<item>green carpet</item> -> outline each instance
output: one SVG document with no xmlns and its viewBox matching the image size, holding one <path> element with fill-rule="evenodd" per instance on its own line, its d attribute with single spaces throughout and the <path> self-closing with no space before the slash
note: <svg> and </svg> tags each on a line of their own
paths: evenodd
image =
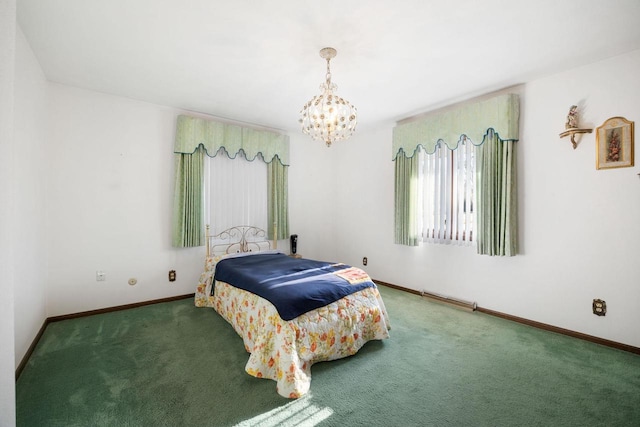
<svg viewBox="0 0 640 427">
<path fill-rule="evenodd" d="M 17 426 L 412 426 L 640 426 L 640 356 L 540 330 L 479 313 L 471 313 L 432 302 L 405 292 L 380 286 L 392 322 L 391 339 L 369 343 L 354 357 L 313 365 L 310 395 L 294 401 L 278 396 L 275 381 L 253 378 L 243 371 L 248 357 L 240 337 L 213 309 L 195 308 L 190 299 L 53 323 L 49 325 L 17 383 Z"/>
</svg>

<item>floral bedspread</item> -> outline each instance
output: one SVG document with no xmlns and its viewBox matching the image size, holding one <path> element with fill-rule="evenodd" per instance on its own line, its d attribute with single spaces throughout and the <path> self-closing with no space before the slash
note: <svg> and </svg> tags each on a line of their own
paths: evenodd
<svg viewBox="0 0 640 427">
<path fill-rule="evenodd" d="M 235 331 L 243 338 L 245 349 L 251 354 L 244 370 L 252 376 L 276 380 L 278 393 L 284 397 L 297 398 L 307 393 L 310 387 L 312 363 L 338 359 L 355 354 L 368 340 L 389 338 L 389 319 L 377 287 L 368 288 L 343 298 L 326 306 L 306 313 L 290 321 L 284 321 L 270 302 L 251 293 L 234 287 L 224 282 L 216 282 L 214 296 L 210 295 L 215 261 L 207 260 L 206 271 L 201 275 L 195 296 L 195 305 L 199 307 L 212 307 L 234 327 Z"/>
</svg>

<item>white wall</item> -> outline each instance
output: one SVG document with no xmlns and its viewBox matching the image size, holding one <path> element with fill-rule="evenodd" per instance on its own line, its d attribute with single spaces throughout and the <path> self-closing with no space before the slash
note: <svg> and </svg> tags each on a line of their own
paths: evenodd
<svg viewBox="0 0 640 427">
<path fill-rule="evenodd" d="M 21 30 L 18 29 L 16 41 L 16 62 L 14 123 L 15 147 L 14 178 L 18 184 L 15 194 L 15 208 L 14 230 L 19 230 L 14 246 L 15 290 L 14 298 L 15 310 L 15 363 L 17 367 L 46 319 L 45 298 L 47 262 L 46 237 L 46 173 L 49 166 L 47 161 L 46 104 L 46 81 L 41 68 Z"/>
<path fill-rule="evenodd" d="M 184 111 L 48 82 L 48 140 L 50 144 L 47 198 L 48 226 L 48 257 L 47 316 L 55 316 L 194 292 L 204 259 L 204 248 L 176 249 L 171 247 L 171 222 L 173 195 L 174 163 L 173 151 L 176 117 Z M 295 233 L 298 227 L 308 230 L 300 235 L 299 250 L 307 256 L 313 256 L 333 246 L 333 218 L 308 207 L 314 200 L 313 193 L 329 193 L 334 186 L 335 179 L 330 160 L 331 151 L 296 134 L 292 136 L 290 187 L 291 232 Z M 299 159 L 302 153 L 313 156 L 317 161 L 310 165 Z M 96 270 L 106 271 L 107 279 L 104 283 L 96 281 Z M 177 271 L 177 282 L 168 283 L 167 274 L 172 268 Z M 288 252 L 288 241 L 279 241 L 279 248 Z M 138 284 L 132 287 L 127 282 L 130 277 L 138 278 Z"/>
<path fill-rule="evenodd" d="M 521 255 L 514 257 L 492 257 L 476 255 L 473 248 L 427 244 L 414 249 L 393 244 L 393 163 L 391 159 L 391 137 L 393 124 L 363 133 L 331 149 L 337 187 L 319 195 L 319 202 L 309 198 L 307 209 L 317 217 L 334 215 L 335 246 L 317 252 L 318 257 L 335 258 L 360 267 L 363 255 L 369 258 L 368 271 L 373 278 L 418 290 L 423 289 L 476 302 L 486 308 L 639 347 L 640 310 L 635 306 L 640 299 L 637 256 L 640 233 L 640 180 L 638 167 L 596 171 L 595 166 L 595 134 L 585 135 L 575 151 L 567 138 L 560 139 L 568 109 L 573 103 L 581 106 L 580 125 L 594 128 L 613 116 L 623 116 L 637 123 L 640 118 L 640 82 L 636 79 L 640 65 L 640 50 L 632 53 L 530 82 L 517 89 L 521 94 L 521 140 L 518 148 Z M 605 318 L 592 315 L 591 306 L 593 298 L 605 299 L 609 310 Z M 298 156 L 296 162 L 315 163 L 314 153 Z M 299 233 L 311 233 L 313 224 L 305 223 Z"/>
<path fill-rule="evenodd" d="M 416 249 L 393 245 L 393 166 L 390 149 L 392 122 L 329 148 L 298 133 L 291 133 L 290 202 L 291 232 L 299 234 L 299 250 L 304 256 L 343 261 L 359 266 L 364 255 L 369 258 L 368 270 L 374 278 L 416 289 L 424 289 L 478 302 L 483 307 L 637 346 L 640 342 L 630 327 L 639 320 L 631 305 L 638 292 L 633 285 L 634 268 L 629 257 L 634 253 L 631 238 L 639 229 L 633 218 L 638 209 L 638 198 L 633 194 L 637 168 L 595 171 L 594 134 L 585 136 L 577 150 L 559 137 L 569 105 L 577 102 L 583 105 L 581 124 L 595 127 L 612 115 L 638 116 L 633 103 L 639 89 L 629 72 L 638 68 L 638 52 L 528 83 L 521 88 L 522 125 L 519 152 L 521 255 L 511 258 L 477 256 L 471 248 L 426 245 Z M 51 85 L 53 163 L 49 190 L 50 255 L 49 316 L 192 292 L 202 255 L 200 250 L 175 250 L 170 247 L 169 229 L 173 165 L 166 155 L 171 149 L 177 110 L 58 85 Z M 610 311 L 602 319 L 590 313 L 592 298 L 606 299 Z M 620 216 L 621 232 L 599 226 L 612 212 Z M 180 281 L 173 285 L 166 283 L 166 270 L 176 267 Z M 106 283 L 95 282 L 95 270 L 104 269 L 109 277 Z M 621 264 L 613 276 L 606 272 L 605 263 Z M 141 283 L 131 289 L 125 281 L 135 275 Z"/>
<path fill-rule="evenodd" d="M 324 143 L 313 141 L 310 137 L 299 132 L 291 132 L 290 137 L 290 154 L 291 164 L 289 168 L 289 190 L 290 234 L 298 234 L 298 253 L 307 258 L 322 258 L 332 260 L 331 253 L 335 245 L 334 202 L 331 194 L 337 185 L 335 173 L 336 167 L 332 148 L 327 148 Z M 284 246 L 279 249 L 289 252 L 289 243 L 285 242 Z"/>
<path fill-rule="evenodd" d="M 176 118 L 180 111 L 174 109 L 55 84 L 49 84 L 49 138 L 51 146 L 47 205 L 48 209 L 48 226 L 49 280 L 47 288 L 47 315 L 53 316 L 185 294 L 194 292 L 204 259 L 204 248 L 175 249 L 171 247 L 171 223 L 174 170 L 173 148 Z M 106 282 L 96 282 L 96 270 L 106 271 Z M 177 270 L 177 280 L 171 284 L 168 280 L 168 270 Z M 136 278 L 139 282 L 134 286 L 128 285 L 128 278 Z"/>
<path fill-rule="evenodd" d="M 15 365 L 14 344 L 14 281 L 13 248 L 14 238 L 13 229 L 14 214 L 13 205 L 15 180 L 13 176 L 14 165 L 13 160 L 14 108 L 13 104 L 15 75 L 16 7 L 15 0 L 1 0 L 0 5 L 0 168 L 0 270 L 2 276 L 0 283 L 1 296 L 0 301 L 0 426 L 15 426 L 15 396 L 14 369 Z"/>
</svg>

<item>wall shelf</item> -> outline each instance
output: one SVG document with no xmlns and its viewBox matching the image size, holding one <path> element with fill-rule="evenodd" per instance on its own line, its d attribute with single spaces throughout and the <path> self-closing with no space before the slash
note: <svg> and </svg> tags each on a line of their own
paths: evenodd
<svg viewBox="0 0 640 427">
<path fill-rule="evenodd" d="M 577 134 L 592 133 L 592 129 L 571 128 L 559 134 L 561 138 L 568 136 L 572 137 L 570 139 L 575 150 L 577 147 L 577 143 L 575 139 L 575 135 Z"/>
</svg>

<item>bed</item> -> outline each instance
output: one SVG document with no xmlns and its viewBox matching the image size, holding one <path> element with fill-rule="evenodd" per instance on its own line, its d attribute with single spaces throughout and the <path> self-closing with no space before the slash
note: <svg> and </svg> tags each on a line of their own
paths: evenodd
<svg viewBox="0 0 640 427">
<path fill-rule="evenodd" d="M 278 394 L 288 398 L 299 398 L 309 391 L 311 379 L 311 367 L 314 363 L 338 359 L 353 355 L 368 341 L 388 338 L 390 326 L 387 312 L 377 287 L 364 271 L 344 264 L 318 261 L 291 257 L 277 250 L 276 243 L 267 241 L 265 232 L 255 227 L 245 226 L 231 228 L 211 237 L 207 227 L 207 253 L 204 271 L 201 275 L 195 294 L 195 306 L 214 308 L 243 339 L 245 349 L 251 354 L 244 370 L 254 377 L 276 380 Z M 326 303 L 326 293 L 334 301 Z"/>
</svg>

